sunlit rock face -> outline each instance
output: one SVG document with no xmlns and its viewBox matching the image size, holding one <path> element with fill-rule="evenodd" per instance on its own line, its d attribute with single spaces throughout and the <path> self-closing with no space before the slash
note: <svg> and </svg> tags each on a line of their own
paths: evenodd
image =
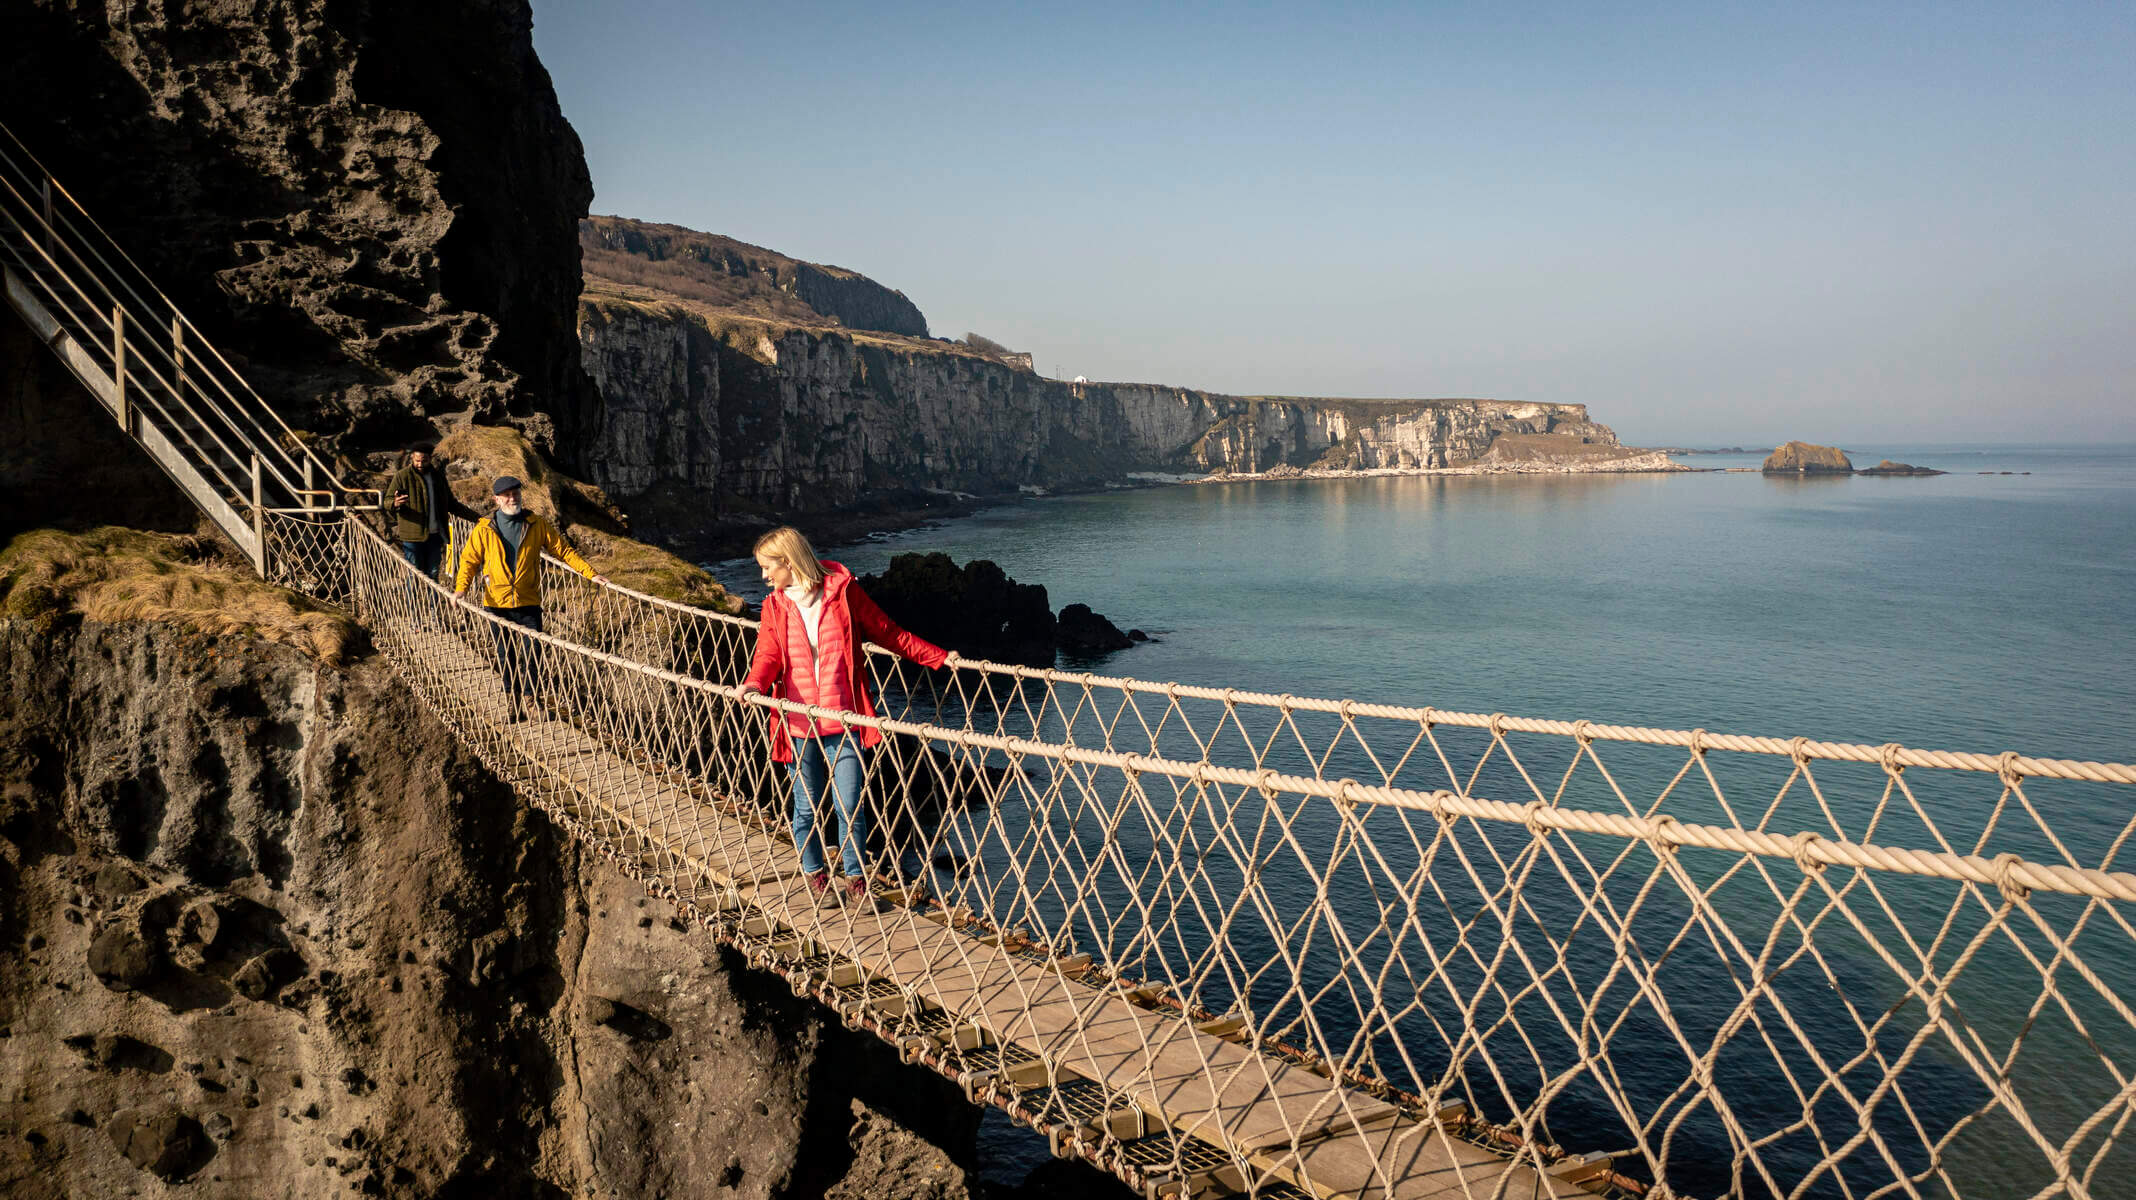
<svg viewBox="0 0 2136 1200">
<path fill-rule="evenodd" d="M 85 6 L 46 0 L 3 0 L 0 12 L 0 111 L 43 162 L 293 424 L 321 433 L 330 449 L 374 450 L 464 417 L 521 424 L 542 442 L 589 419 L 592 393 L 578 365 L 574 332 L 579 281 L 576 225 L 592 194 L 580 146 L 531 47 L 531 14 L 523 1 L 448 5 L 339 5 L 320 0 L 210 0 L 182 5 Z"/>
<path fill-rule="evenodd" d="M 1614 432 L 1590 420 L 1585 407 L 1472 400 L 1369 401 L 1242 397 L 1142 384 L 1073 384 L 1044 378 L 937 343 L 742 319 L 640 290 L 634 294 L 591 294 L 581 306 L 579 331 L 586 365 L 603 398 L 603 422 L 580 450 L 589 475 L 625 501 L 659 488 L 691 489 L 713 500 L 805 513 L 867 503 L 872 496 L 927 488 L 981 494 L 1101 485 L 1136 472 L 1258 472 L 1280 467 L 1336 469 L 1440 468 L 1488 462 L 1495 441 L 1509 435 L 1553 436 L 1573 452 L 1567 461 L 1620 449 Z"/>
<path fill-rule="evenodd" d="M 1800 441 L 1790 441 L 1774 450 L 1765 460 L 1761 468 L 1764 473 L 1786 474 L 1850 473 L 1853 469 L 1851 462 L 1841 449 Z"/>
</svg>

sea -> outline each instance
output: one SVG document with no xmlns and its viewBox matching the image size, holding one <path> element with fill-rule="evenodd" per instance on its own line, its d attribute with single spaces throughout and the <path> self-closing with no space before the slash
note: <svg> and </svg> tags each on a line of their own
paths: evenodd
<svg viewBox="0 0 2136 1200">
<path fill-rule="evenodd" d="M 991 559 L 1020 581 L 1045 584 L 1055 608 L 1078 601 L 1154 640 L 1068 669 L 1258 691 L 1615 724 L 2118 762 L 2136 757 L 2136 446 L 1849 445 L 1858 466 L 1886 458 L 1947 471 L 1938 477 L 1768 477 L 1755 472 L 1762 455 L 1689 454 L 1679 474 L 1399 476 L 1158 486 L 1017 501 L 942 523 L 824 550 L 860 575 L 880 571 L 897 554 L 941 550 L 959 561 Z M 1923 782 L 1918 814 L 1899 813 L 1876 830 L 1899 841 L 1920 841 L 1935 824 L 1969 852 L 1976 837 L 2031 855 L 2115 866 L 2136 788 L 2044 789 L 2038 814 L 1976 775 L 1968 788 Z M 2107 1028 L 2053 1042 L 2099 1072 L 2098 1045 L 2124 1070 L 2136 1066 L 2136 1033 L 2106 1005 Z M 2136 945 L 2123 935 L 2079 947 L 2127 996 L 2136 995 Z M 989 1172 L 1008 1183 L 1030 1166 L 1031 1146 L 996 1127 Z M 2096 1108 L 2095 1086 L 2072 1085 L 2085 1099 L 2037 1119 L 2068 1132 Z M 2037 992 L 2038 970 L 2007 946 L 2013 1005 Z M 747 559 L 714 565 L 724 582 L 756 600 L 763 589 Z M 1720 1169 L 1686 1181 L 1696 1193 L 1759 1192 Z M 1798 786 L 1781 824 L 1815 814 Z M 2001 1182 L 2028 1192 L 2039 1180 L 2020 1166 Z M 1943 1065 L 1967 1080 L 1963 1048 L 1948 1047 Z M 1854 831 L 1870 818 L 1841 801 L 1840 824 Z M 1667 783 L 1629 767 L 1634 793 Z M 1983 1159 L 1966 1168 L 1976 1183 L 1999 1168 Z M 1864 978 L 1888 976 L 1862 950 Z M 1886 795 L 1859 805 L 1916 803 Z M 1925 1116 L 1932 1129 L 1963 1113 Z"/>
</svg>

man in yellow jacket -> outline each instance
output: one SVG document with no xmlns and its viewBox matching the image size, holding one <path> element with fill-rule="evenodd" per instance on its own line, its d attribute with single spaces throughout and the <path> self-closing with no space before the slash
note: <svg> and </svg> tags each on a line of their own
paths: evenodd
<svg viewBox="0 0 2136 1200">
<path fill-rule="evenodd" d="M 453 589 L 461 601 L 472 604 L 469 594 L 477 572 L 486 577 L 482 605 L 502 623 L 492 627 L 498 663 L 506 691 L 511 719 L 519 720 L 539 666 L 539 642 L 507 630 L 505 623 L 538 632 L 542 630 L 540 559 L 545 551 L 556 555 L 583 576 L 603 584 L 608 582 L 566 543 L 553 524 L 522 506 L 522 481 L 509 475 L 496 478 L 492 490 L 497 512 L 476 525 L 461 554 Z"/>
</svg>

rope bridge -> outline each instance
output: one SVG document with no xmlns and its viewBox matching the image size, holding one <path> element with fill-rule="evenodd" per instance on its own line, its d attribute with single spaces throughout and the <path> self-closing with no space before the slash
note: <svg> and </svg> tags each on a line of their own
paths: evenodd
<svg viewBox="0 0 2136 1200">
<path fill-rule="evenodd" d="M 356 516 L 357 500 L 48 172 L 0 126 L 0 293 L 124 431 L 270 579 L 352 609 L 414 692 L 520 794 L 764 967 L 1049 1137 L 1155 1197 L 1801 1197 L 2098 1198 L 2136 1195 L 2127 1127 L 2136 1110 L 2136 875 L 2115 869 L 2136 822 L 2131 765 L 1602 725 L 1242 692 L 961 661 L 935 674 L 872 653 L 882 716 L 839 718 L 884 733 L 866 777 L 884 864 L 918 855 L 926 880 L 877 881 L 871 906 L 816 908 L 785 826 L 786 781 L 766 753 L 767 710 L 817 711 L 735 692 L 756 636 L 752 623 L 589 582 L 545 563 L 546 636 L 457 603 Z M 507 705 L 505 673 L 535 680 L 534 712 Z"/>
<path fill-rule="evenodd" d="M 959 660 L 940 673 L 871 652 L 883 716 L 838 719 L 884 733 L 866 781 L 887 865 L 915 849 L 928 864 L 925 893 L 879 878 L 868 908 L 818 909 L 784 827 L 784 769 L 768 761 L 764 710 L 819 711 L 734 691 L 754 646 L 754 623 L 592 583 L 546 562 L 546 636 L 457 604 L 360 521 L 322 512 L 277 515 L 271 539 L 299 582 L 351 605 L 416 693 L 522 794 L 748 955 L 863 1027 L 1150 1195 L 1383 1196 L 2110 1197 L 2134 1187 L 2124 1129 L 2136 1111 L 2135 875 L 2112 869 L 2135 824 L 2127 765 L 1614 726 L 1247 693 Z M 507 664 L 538 679 L 539 710 L 511 721 L 499 672 Z"/>
</svg>

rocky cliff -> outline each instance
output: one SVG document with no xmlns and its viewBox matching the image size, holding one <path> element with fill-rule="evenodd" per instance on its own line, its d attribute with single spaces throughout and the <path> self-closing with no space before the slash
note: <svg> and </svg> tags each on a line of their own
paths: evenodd
<svg viewBox="0 0 2136 1200">
<path fill-rule="evenodd" d="M 328 0 L 205 0 L 184 5 L 85 6 L 50 0 L 0 0 L 0 113 L 41 159 L 296 426 L 319 432 L 330 450 L 372 451 L 466 417 L 522 425 L 541 445 L 591 419 L 594 397 L 579 367 L 573 330 L 579 283 L 575 227 L 592 194 L 580 147 L 531 48 L 531 14 L 524 0 L 434 6 L 329 4 Z"/>
<path fill-rule="evenodd" d="M 956 344 L 789 324 L 734 313 L 639 285 L 590 276 L 578 326 L 586 366 L 604 398 L 603 420 L 577 452 L 587 474 L 639 516 L 687 509 L 694 498 L 700 515 L 757 508 L 807 514 L 937 492 L 992 493 L 1095 486 L 1139 472 L 1260 472 L 1279 467 L 1346 470 L 1459 467 L 1617 469 L 1667 466 L 1624 447 L 1580 405 L 1518 404 L 1486 400 L 1375 401 L 1236 396 L 1142 384 L 1070 384 L 1014 369 Z"/>
<path fill-rule="evenodd" d="M 905 1068 L 873 1037 L 847 1033 L 776 980 L 740 966 L 515 799 L 375 659 L 329 668 L 284 645 L 137 622 L 56 628 L 0 619 L 0 1060 L 0 1193 L 20 1198 L 107 1195 L 238 1197 L 565 1195 L 962 1197 L 977 1113 L 935 1076 Z"/>
<path fill-rule="evenodd" d="M 244 600 L 234 568 L 205 583 L 190 558 L 213 539 L 162 539 L 187 548 L 135 564 L 4 564 L 0 621 L 0 1194 L 12 1196 L 925 1196 L 964 1196 L 975 1109 L 690 933 L 530 811 L 454 743 L 348 629 L 307 655 L 303 623 L 322 614 Z M 0 0 L 0 114 L 286 416 L 350 457 L 479 418 L 570 449 L 598 400 L 577 364 L 578 223 L 591 191 L 578 145 L 533 54 L 524 0 L 426 7 L 273 0 L 107 6 Z M 189 528 L 195 515 L 26 334 L 0 313 L 0 525 L 105 519 Z M 89 595 L 114 612 L 189 609 L 191 620 L 82 617 Z M 251 626 L 296 622 L 286 644 Z M 106 548 L 164 535 L 102 535 Z"/>
</svg>

